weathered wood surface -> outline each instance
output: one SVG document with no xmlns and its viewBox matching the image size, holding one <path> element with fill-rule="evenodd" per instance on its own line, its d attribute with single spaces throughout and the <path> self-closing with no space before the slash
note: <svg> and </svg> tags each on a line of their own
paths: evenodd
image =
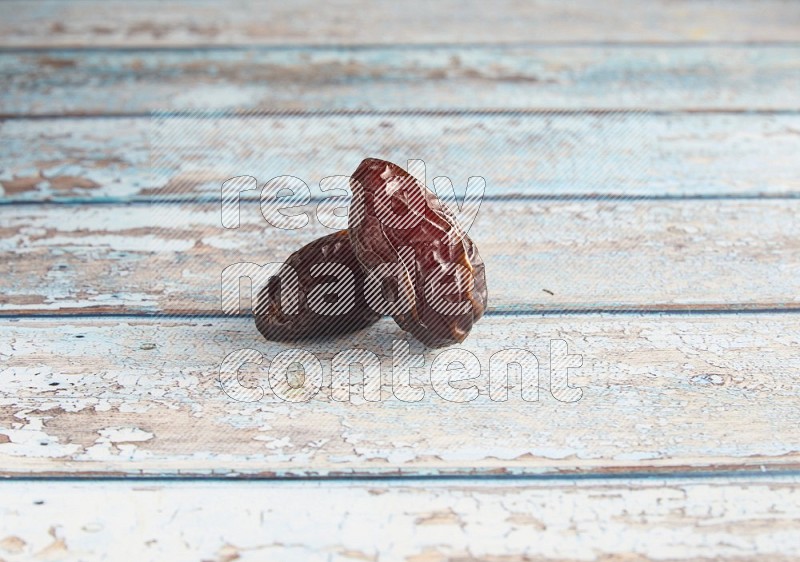
<svg viewBox="0 0 800 562">
<path fill-rule="evenodd" d="M 6 85 L 0 98 L 0 115 L 134 114 L 166 109 L 208 109 L 313 110 L 348 109 L 394 110 L 412 108 L 420 110 L 554 109 L 743 110 L 800 110 L 800 63 L 795 46 L 634 47 L 589 45 L 578 47 L 521 46 L 413 48 L 372 47 L 361 49 L 328 48 L 163 50 L 86 51 L 80 50 L 26 51 L 0 54 L 0 75 Z"/>
<path fill-rule="evenodd" d="M 783 470 L 800 468 L 800 354 L 800 317 L 795 314 L 750 314 L 738 315 L 486 316 L 458 348 L 473 352 L 481 368 L 468 364 L 468 373 L 453 373 L 454 377 L 478 376 L 453 386 L 476 387 L 477 393 L 457 401 L 431 368 L 441 349 L 424 353 L 424 365 L 412 365 L 410 382 L 424 393 L 418 396 L 391 378 L 393 342 L 405 336 L 390 318 L 352 336 L 302 344 L 276 343 L 263 340 L 250 319 L 109 319 L 87 318 L 1 320 L 0 475 L 78 475 L 82 474 L 279 476 L 477 473 L 511 474 L 684 472 L 718 470 Z M 350 402 L 332 399 L 330 359 L 335 354 L 358 346 L 381 357 L 384 386 L 380 401 L 365 401 L 360 377 L 355 378 Z M 266 372 L 278 352 L 301 348 L 317 356 L 323 368 L 322 388 L 314 397 L 284 386 L 272 387 Z M 540 362 L 538 402 L 533 368 L 526 371 L 526 401 L 515 377 L 505 401 L 495 401 L 489 393 L 490 355 L 511 347 L 529 350 Z M 262 365 L 246 364 L 239 373 L 244 387 L 260 387 L 263 393 L 249 394 L 226 379 L 227 395 L 219 385 L 220 366 L 230 353 L 249 348 L 263 354 Z M 568 383 L 581 391 L 567 390 L 563 367 L 579 365 L 568 371 Z M 304 384 L 295 374 L 289 374 L 292 385 Z M 418 344 L 412 343 L 411 354 L 421 353 Z M 560 361 L 566 353 L 582 357 Z"/>
<path fill-rule="evenodd" d="M 520 560 L 793 560 L 800 557 L 798 483 L 800 464 L 800 297 L 798 36 L 800 4 L 790 2 L 542 1 L 402 3 L 320 2 L 67 2 L 0 2 L 0 215 L 0 478 L 0 523 L 0 560 L 263 560 Z M 428 374 L 439 351 L 426 353 L 413 378 L 425 396 L 409 404 L 410 388 L 391 394 L 391 345 L 405 336 L 389 318 L 358 334 L 306 345 L 323 366 L 323 389 L 308 403 L 283 402 L 268 385 L 268 366 L 289 345 L 265 342 L 247 317 L 217 316 L 220 267 L 240 260 L 278 260 L 325 230 L 318 226 L 288 233 L 266 225 L 253 202 L 242 206 L 243 227 L 224 232 L 215 203 L 222 180 L 237 175 L 302 177 L 318 200 L 321 177 L 350 173 L 363 156 L 427 160 L 429 177 L 450 175 L 460 195 L 469 175 L 485 176 L 489 196 L 472 231 L 489 265 L 492 309 L 461 348 L 474 352 L 478 365 L 467 369 L 479 391 L 472 403 L 448 402 Z M 538 401 L 524 402 L 513 385 L 507 403 L 489 397 L 490 356 L 512 346 L 533 351 L 541 364 Z M 358 373 L 351 403 L 331 398 L 331 357 L 357 345 L 381 356 L 383 393 L 379 402 L 364 401 Z M 224 356 L 243 347 L 260 351 L 264 363 L 242 368 L 242 383 L 264 389 L 258 403 L 227 397 L 217 380 Z M 550 395 L 550 376 L 570 362 L 551 362 L 551 340 L 563 341 L 583 362 L 569 371 L 569 382 L 583 392 L 575 403 Z M 196 477 L 277 477 L 275 482 L 59 482 L 50 477 Z M 239 122 L 212 114 L 193 120 L 148 119 L 150 109 L 196 109 L 261 111 Z M 444 476 L 460 478 L 376 482 L 358 476 Z M 285 482 L 282 478 L 346 476 L 353 482 Z M 162 198 L 187 200 L 187 204 L 144 205 Z M 576 391 L 555 385 L 557 396 L 576 398 Z"/>
<path fill-rule="evenodd" d="M 129 3 L 119 0 L 99 2 L 46 0 L 35 2 L 5 0 L 0 5 L 0 47 L 77 46 L 133 46 L 266 44 L 271 45 L 311 44 L 407 44 L 547 42 L 558 43 L 575 41 L 668 42 L 722 41 L 763 42 L 797 41 L 800 9 L 796 3 L 778 0 L 719 2 L 710 1 L 686 2 L 621 0 L 599 3 L 588 1 L 566 4 L 557 0 L 532 3 L 519 0 L 499 0 L 488 7 L 484 2 L 451 0 L 441 2 L 365 3 L 354 0 L 331 2 L 306 0 L 284 3 L 257 3 L 236 1 L 178 1 L 166 3 L 150 0 Z"/>
<path fill-rule="evenodd" d="M 706 480 L 691 479 L 508 483 L 467 480 L 445 485 L 430 482 L 298 483 L 168 483 L 96 482 L 0 483 L 4 499 L 0 512 L 0 555 L 9 562 L 39 559 L 79 560 L 213 560 L 350 561 L 401 560 L 408 562 L 501 562 L 521 562 L 533 560 L 690 560 L 785 561 L 800 558 L 800 486 L 796 477 L 768 477 L 752 479 Z"/>
<path fill-rule="evenodd" d="M 314 197 L 320 197 L 319 180 L 330 175 L 350 175 L 364 156 L 375 156 L 403 164 L 409 159 L 425 160 L 429 185 L 436 176 L 450 177 L 460 197 L 471 175 L 485 178 L 487 195 L 638 197 L 800 195 L 797 156 L 800 152 L 800 114 L 686 114 L 620 113 L 607 114 L 546 112 L 514 115 L 477 114 L 336 115 L 211 117 L 161 115 L 156 118 L 1 120 L 0 201 L 84 200 L 117 201 L 165 196 L 189 199 L 218 198 L 221 184 L 230 177 L 252 174 L 261 184 L 278 175 L 293 175 L 307 181 Z M 258 197 L 255 191 L 243 193 L 243 197 Z"/>
<path fill-rule="evenodd" d="M 722 200 L 706 201 L 484 201 L 469 232 L 478 245 L 488 271 L 490 311 L 640 309 L 646 310 L 796 308 L 800 305 L 800 220 L 800 200 Z M 0 250 L 5 255 L 0 308 L 3 314 L 146 313 L 199 314 L 220 312 L 220 279 L 224 267 L 241 262 L 267 263 L 284 261 L 293 250 L 335 229 L 326 228 L 315 217 L 316 203 L 307 207 L 308 225 L 289 231 L 268 224 L 257 203 L 245 203 L 240 206 L 241 224 L 238 229 L 226 229 L 221 224 L 219 203 L 200 205 L 152 205 L 0 206 Z"/>
</svg>

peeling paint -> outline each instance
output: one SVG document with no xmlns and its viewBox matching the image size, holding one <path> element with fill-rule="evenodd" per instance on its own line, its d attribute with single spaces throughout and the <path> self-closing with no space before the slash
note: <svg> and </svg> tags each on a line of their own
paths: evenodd
<svg viewBox="0 0 800 562">
<path fill-rule="evenodd" d="M 679 310 L 684 307 L 704 309 L 794 307 L 800 263 L 796 263 L 794 245 L 800 237 L 800 200 L 762 201 L 572 202 L 494 201 L 484 205 L 471 233 L 480 243 L 487 270 L 493 271 L 492 310 L 615 309 Z M 0 240 L 0 251 L 6 251 L 9 274 L 2 278 L 4 297 L 0 309 L 7 313 L 44 311 L 201 313 L 220 311 L 219 276 L 225 267 L 237 262 L 278 263 L 299 246 L 329 231 L 315 221 L 296 232 L 274 229 L 265 222 L 257 206 L 243 206 L 241 229 L 221 229 L 218 210 L 200 205 L 162 207 L 133 206 L 122 216 L 103 205 L 74 206 L 66 215 L 60 207 L 0 207 L 0 217 L 9 233 Z M 716 250 L 711 242 L 737 239 L 754 222 L 760 223 L 759 236 L 743 245 L 736 254 Z M 703 240 L 691 242 L 680 232 L 667 232 L 674 221 L 702 228 Z M 557 289 L 558 301 L 544 300 L 528 289 L 531 278 Z M 690 351 L 702 335 L 685 333 L 672 343 Z M 751 279 L 769 276 L 771 283 L 751 283 Z M 265 228 L 269 231 L 270 244 L 264 247 Z M 580 216 L 592 217 L 587 224 Z"/>
<path fill-rule="evenodd" d="M 265 379 L 266 399 L 254 404 L 235 402 L 222 393 L 215 380 L 220 361 L 235 347 L 259 348 L 268 359 L 291 346 L 263 340 L 247 319 L 23 320 L 8 323 L 0 335 L 0 349 L 11 349 L 0 369 L 0 413 L 13 423 L 0 424 L 0 458 L 7 473 L 70 473 L 95 470 L 121 472 L 260 474 L 266 469 L 283 474 L 393 473 L 469 473 L 476 470 L 521 473 L 694 470 L 724 466 L 740 468 L 794 466 L 800 463 L 800 420 L 797 407 L 800 331 L 794 314 L 752 314 L 748 315 L 673 315 L 662 317 L 545 316 L 523 323 L 518 317 L 488 316 L 475 326 L 474 333 L 463 345 L 488 366 L 490 353 L 503 347 L 525 347 L 543 359 L 541 367 L 546 374 L 549 340 L 554 336 L 568 341 L 570 351 L 584 355 L 584 367 L 573 370 L 571 382 L 584 388 L 584 398 L 575 404 L 563 404 L 545 394 L 539 402 L 523 402 L 512 387 L 508 402 L 492 402 L 485 393 L 466 405 L 445 402 L 431 391 L 424 369 L 417 376 L 426 393 L 421 403 L 402 403 L 385 391 L 383 402 L 340 403 L 329 399 L 330 380 L 323 380 L 324 390 L 309 403 L 284 403 L 273 396 Z M 388 318 L 358 337 L 359 344 L 383 356 L 391 339 L 402 334 Z M 310 342 L 309 346 L 322 360 L 324 377 L 330 377 L 330 357 L 351 341 Z M 697 384 L 698 373 L 709 373 L 709 363 L 726 384 Z M 424 354 L 425 364 L 430 366 L 436 351 Z M 476 384 L 485 385 L 487 373 L 481 372 Z M 142 342 L 157 342 L 152 349 L 142 349 Z M 257 370 L 247 376 L 265 377 Z"/>
<path fill-rule="evenodd" d="M 800 488 L 796 477 L 644 480 L 506 481 L 485 478 L 443 482 L 388 481 L 367 486 L 360 482 L 175 482 L 145 486 L 129 482 L 3 482 L 4 501 L 0 509 L 0 555 L 10 562 L 33 559 L 36 554 L 58 558 L 192 560 L 278 560 L 309 562 L 336 560 L 545 560 L 707 560 L 725 558 L 749 560 L 790 560 L 800 557 L 800 543 L 794 539 L 800 531 Z"/>
</svg>

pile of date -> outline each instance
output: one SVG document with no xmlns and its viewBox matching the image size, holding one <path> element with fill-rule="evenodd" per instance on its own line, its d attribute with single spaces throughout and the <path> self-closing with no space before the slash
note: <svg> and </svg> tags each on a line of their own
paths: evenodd
<svg viewBox="0 0 800 562">
<path fill-rule="evenodd" d="M 426 186 L 396 164 L 371 158 L 363 160 L 351 178 L 352 201 L 349 210 L 348 229 L 325 236 L 303 247 L 288 257 L 276 277 L 272 277 L 259 293 L 254 310 L 257 328 L 266 339 L 287 341 L 337 336 L 366 328 L 388 314 L 399 326 L 428 347 L 441 347 L 462 342 L 486 309 L 488 299 L 484 265 L 476 246 L 458 224 L 454 216 Z"/>
</svg>

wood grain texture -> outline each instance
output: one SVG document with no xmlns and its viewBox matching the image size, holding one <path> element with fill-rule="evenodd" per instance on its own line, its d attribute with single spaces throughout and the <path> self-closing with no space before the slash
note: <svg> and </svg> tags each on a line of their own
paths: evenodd
<svg viewBox="0 0 800 562">
<path fill-rule="evenodd" d="M 92 560 L 273 560 L 306 562 L 400 560 L 408 562 L 523 562 L 533 560 L 685 560 L 790 561 L 800 556 L 797 536 L 800 531 L 800 487 L 796 477 L 710 480 L 687 479 L 634 481 L 546 482 L 507 483 L 467 480 L 445 485 L 433 483 L 169 483 L 103 482 L 0 483 L 5 500 L 0 511 L 0 554 L 9 562 L 46 558 Z"/>
<path fill-rule="evenodd" d="M 798 46 L 644 47 L 586 45 L 579 47 L 520 46 L 411 48 L 372 47 L 361 49 L 321 48 L 85 51 L 79 50 L 25 51 L 0 54 L 0 74 L 5 86 L 0 97 L 0 115 L 66 115 L 139 114 L 155 110 L 217 109 L 304 110 L 359 109 L 385 110 L 590 109 L 707 110 L 800 110 L 800 62 Z"/>
<path fill-rule="evenodd" d="M 411 353 L 423 355 L 424 364 L 412 366 L 410 380 L 424 395 L 417 396 L 393 379 L 392 345 L 405 336 L 390 318 L 356 334 L 324 341 L 288 344 L 263 341 L 250 318 L 184 319 L 88 318 L 3 320 L 0 408 L 0 475 L 142 475 L 303 477 L 316 475 L 629 473 L 797 469 L 800 464 L 800 412 L 797 399 L 800 368 L 800 318 L 794 314 L 747 314 L 741 315 L 602 316 L 487 316 L 459 348 L 474 354 L 481 367 L 455 375 L 478 377 L 453 386 L 476 386 L 478 395 L 459 403 L 439 385 L 443 375 L 432 375 L 432 363 L 442 350 L 425 352 L 412 341 Z M 330 359 L 334 354 L 357 347 L 378 355 L 385 386 L 378 402 L 364 401 L 360 376 L 355 379 L 350 402 L 332 400 Z M 506 402 L 488 396 L 490 356 L 512 347 L 531 351 L 539 361 L 539 394 L 522 397 L 518 379 L 513 377 Z M 323 368 L 322 389 L 306 401 L 302 391 L 273 386 L 266 374 L 278 352 L 299 348 L 316 355 Z M 262 365 L 245 364 L 239 373 L 242 386 L 262 389 L 263 395 L 248 395 L 230 382 L 224 392 L 217 381 L 224 358 L 240 349 L 254 349 L 263 355 Z M 565 354 L 581 355 L 580 366 L 567 371 L 569 384 L 582 390 L 578 400 L 557 384 L 564 369 L 552 370 L 551 351 L 557 359 Z M 305 384 L 295 373 L 288 378 L 291 384 Z M 559 401 L 550 392 L 572 401 Z"/>
<path fill-rule="evenodd" d="M 800 307 L 799 200 L 693 200 L 689 201 L 591 201 L 577 202 L 485 201 L 470 232 L 486 262 L 490 311 L 636 309 L 659 310 Z M 220 312 L 220 279 L 224 267 L 241 262 L 282 262 L 292 251 L 333 230 L 320 225 L 310 205 L 308 226 L 288 231 L 267 224 L 257 203 L 242 204 L 239 229 L 222 228 L 219 203 L 203 205 L 164 205 L 0 206 L 1 244 L 6 272 L 2 279 L 2 311 L 5 315 L 120 313 L 214 314 Z"/>
<path fill-rule="evenodd" d="M 153 0 L 131 4 L 119 0 L 102 2 L 45 0 L 37 2 L 3 1 L 0 31 L 0 45 L 7 47 L 74 46 L 125 46 L 286 44 L 395 44 L 442 43 L 614 41 L 676 42 L 709 41 L 796 41 L 800 10 L 796 3 L 778 0 L 718 2 L 707 0 L 688 2 L 617 0 L 600 4 L 588 1 L 567 4 L 554 0 L 531 3 L 518 0 L 501 0 L 489 6 L 479 1 L 407 2 L 400 4 L 382 2 L 365 4 L 356 0 L 330 2 L 305 0 L 288 3 L 262 3 L 237 1 L 177 1 L 166 4 Z"/>
<path fill-rule="evenodd" d="M 411 354 L 422 354 L 425 364 L 411 367 L 411 384 L 423 391 L 421 398 L 391 378 L 393 342 L 405 336 L 390 318 L 352 336 L 299 344 L 263 341 L 250 318 L 185 319 L 87 318 L 2 320 L 0 407 L 0 475 L 73 475 L 292 476 L 335 475 L 629 473 L 797 469 L 800 465 L 800 410 L 798 406 L 800 319 L 797 314 L 750 314 L 740 315 L 486 316 L 459 348 L 473 353 L 481 367 L 454 374 L 454 378 L 478 377 L 452 386 L 476 387 L 478 394 L 461 403 L 440 384 L 446 379 L 431 367 L 441 350 L 424 352 L 412 341 Z M 331 398 L 331 356 L 357 346 L 381 357 L 384 386 L 381 401 L 365 402 L 357 375 L 350 401 L 340 402 Z M 540 361 L 539 395 L 523 400 L 518 379 L 512 378 L 507 401 L 495 401 L 488 395 L 490 355 L 511 348 L 526 349 Z M 278 352 L 300 348 L 316 355 L 323 368 L 322 389 L 306 402 L 303 390 L 271 385 L 266 374 Z M 246 364 L 239 373 L 242 386 L 262 388 L 263 396 L 247 396 L 229 381 L 226 394 L 219 385 L 220 366 L 230 353 L 250 348 L 264 355 L 262 365 Z M 581 355 L 580 366 L 567 371 L 569 384 L 582 390 L 577 402 L 562 383 L 564 368 L 578 360 L 552 362 L 551 351 L 557 360 L 566 354 Z M 288 377 L 292 384 L 304 384 L 295 372 Z M 525 371 L 527 381 L 535 380 L 534 369 Z"/>
<path fill-rule="evenodd" d="M 292 175 L 307 181 L 314 197 L 320 197 L 319 180 L 330 175 L 350 175 L 366 155 L 404 164 L 409 158 L 425 160 L 429 185 L 436 176 L 450 177 L 460 197 L 471 175 L 486 179 L 486 194 L 493 196 L 613 196 L 636 197 L 800 195 L 796 155 L 800 153 L 800 114 L 608 114 L 544 112 L 518 115 L 420 114 L 391 115 L 219 116 L 160 115 L 156 118 L 7 120 L 0 122 L 0 173 L 1 201 L 124 201 L 162 197 L 192 199 L 218 197 L 222 183 L 233 176 L 252 175 L 262 184 L 275 176 Z M 256 191 L 243 193 L 243 197 L 258 197 Z"/>
<path fill-rule="evenodd" d="M 409 562 L 567 560 L 796 560 L 799 556 L 800 391 L 800 188 L 797 159 L 800 150 L 800 3 L 779 1 L 536 1 L 403 3 L 192 1 L 162 2 L 0 1 L 0 498 L 0 562 L 31 560 L 405 560 Z M 314 221 L 321 177 L 350 173 L 364 156 L 428 161 L 428 178 L 450 175 L 460 195 L 469 175 L 486 177 L 488 197 L 471 232 L 488 264 L 491 308 L 455 357 L 469 366 L 460 373 L 431 370 L 445 352 L 410 347 L 423 364 L 412 369 L 410 389 L 391 380 L 392 346 L 407 336 L 389 319 L 351 336 L 295 345 L 263 341 L 249 316 L 219 315 L 219 273 L 230 262 L 279 260 L 326 230 Z M 250 192 L 238 231 L 221 228 L 217 200 L 222 181 L 244 173 L 265 181 L 282 173 L 301 177 L 311 185 L 310 227 L 293 232 L 266 225 Z M 356 346 L 380 358 L 382 399 L 366 402 L 360 369 L 355 369 L 351 401 L 335 401 L 332 357 Z M 490 383 L 497 352 L 513 348 L 535 353 L 539 370 L 523 399 L 514 379 L 506 402 L 497 399 L 507 385 Z M 315 353 L 323 372 L 322 388 L 309 401 L 291 402 L 313 378 L 291 369 L 284 385 L 271 388 L 269 369 L 291 346 Z M 241 348 L 264 360 L 242 366 L 236 400 L 219 388 L 220 363 Z M 193 118 L 146 114 L 164 110 L 212 110 Z M 76 482 L 75 478 L 144 477 L 156 480 Z M 217 482 L 221 478 L 271 478 L 271 482 Z M 476 377 L 446 386 L 441 378 L 451 376 Z M 473 400 L 453 401 L 475 383 Z"/>
</svg>

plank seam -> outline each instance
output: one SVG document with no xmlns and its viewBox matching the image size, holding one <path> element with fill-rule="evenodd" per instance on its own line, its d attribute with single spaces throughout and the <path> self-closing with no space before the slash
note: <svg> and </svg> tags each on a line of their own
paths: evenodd
<svg viewBox="0 0 800 562">
<path fill-rule="evenodd" d="M 730 306 L 726 303 L 725 308 L 713 306 L 664 309 L 650 307 L 635 308 L 629 307 L 521 309 L 501 309 L 487 310 L 484 315 L 490 317 L 586 316 L 599 315 L 626 316 L 644 315 L 651 316 L 694 316 L 780 314 L 800 314 L 800 303 L 792 303 L 786 306 L 758 306 L 736 305 Z M 213 319 L 238 320 L 250 318 L 249 314 L 229 315 L 219 312 L 195 313 L 180 313 L 142 312 L 130 313 L 102 312 L 30 313 L 8 312 L 0 311 L 0 321 L 11 322 L 36 319 L 40 320 L 71 319 L 98 320 L 152 319 L 169 320 L 209 320 Z"/>
<path fill-rule="evenodd" d="M 745 40 L 649 41 L 575 40 L 569 41 L 472 42 L 458 43 L 451 42 L 328 44 L 323 43 L 271 44 L 233 44 L 225 45 L 213 44 L 175 45 L 149 45 L 125 46 L 112 44 L 108 45 L 64 46 L 0 46 L 0 55 L 9 54 L 31 54 L 54 53 L 62 54 L 108 52 L 130 53 L 219 51 L 223 52 L 260 51 L 264 52 L 303 51 L 339 51 L 346 52 L 376 50 L 407 51 L 439 49 L 456 50 L 508 50 L 518 48 L 552 49 L 575 48 L 621 48 L 653 49 L 666 48 L 689 49 L 709 49 L 721 47 L 738 48 L 766 47 L 791 48 L 800 47 L 800 42 L 787 40 Z"/>
<path fill-rule="evenodd" d="M 204 475 L 197 474 L 135 475 L 102 474 L 46 475 L 0 475 L 0 483 L 28 481 L 35 482 L 108 481 L 136 481 L 165 482 L 216 481 L 235 482 L 250 481 L 339 482 L 343 481 L 358 482 L 450 481 L 478 480 L 482 482 L 535 481 L 554 481 L 633 480 L 652 481 L 682 479 L 694 479 L 701 480 L 734 478 L 763 479 L 792 477 L 800 479 L 800 468 L 771 469 L 764 465 L 760 470 L 727 468 L 719 470 L 681 470 L 660 472 L 656 471 L 626 471 L 610 473 L 589 472 L 575 473 L 552 473 L 548 474 L 526 473 L 488 474 L 468 468 L 465 473 L 448 472 L 432 474 L 399 474 L 395 472 L 365 474 L 361 473 L 320 475 L 272 474 L 239 474 L 227 476 L 218 474 Z"/>
<path fill-rule="evenodd" d="M 494 116 L 507 117 L 534 115 L 564 116 L 589 115 L 601 117 L 611 115 L 667 116 L 680 115 L 742 115 L 765 116 L 791 116 L 800 115 L 800 109 L 695 108 L 690 107 L 677 109 L 654 110 L 641 107 L 627 108 L 561 108 L 532 107 L 519 109 L 495 108 L 472 109 L 466 108 L 436 109 L 344 109 L 322 110 L 271 110 L 257 109 L 236 111 L 230 110 L 191 111 L 75 112 L 29 114 L 25 113 L 0 113 L 0 121 L 14 121 L 29 120 L 33 121 L 79 119 L 123 119 L 184 117 L 214 119 L 253 117 L 307 118 L 363 116 L 368 117 L 461 117 L 465 116 L 490 117 Z"/>
<path fill-rule="evenodd" d="M 487 202 L 515 202 L 562 201 L 566 202 L 585 201 L 614 201 L 625 202 L 648 201 L 710 201 L 763 200 L 793 200 L 800 199 L 800 192 L 768 193 L 734 193 L 696 194 L 692 193 L 682 194 L 646 194 L 642 195 L 590 193 L 529 194 L 485 195 L 481 200 Z M 10 199 L 0 200 L 0 206 L 59 206 L 82 205 L 107 206 L 163 205 L 180 205 L 219 204 L 219 197 L 201 197 L 189 199 L 171 198 L 125 198 L 103 197 L 87 198 L 58 198 L 39 200 L 24 200 Z M 239 203 L 248 204 L 259 204 L 257 199 L 242 197 Z M 309 200 L 309 204 L 319 203 L 327 199 L 313 195 Z"/>
</svg>

